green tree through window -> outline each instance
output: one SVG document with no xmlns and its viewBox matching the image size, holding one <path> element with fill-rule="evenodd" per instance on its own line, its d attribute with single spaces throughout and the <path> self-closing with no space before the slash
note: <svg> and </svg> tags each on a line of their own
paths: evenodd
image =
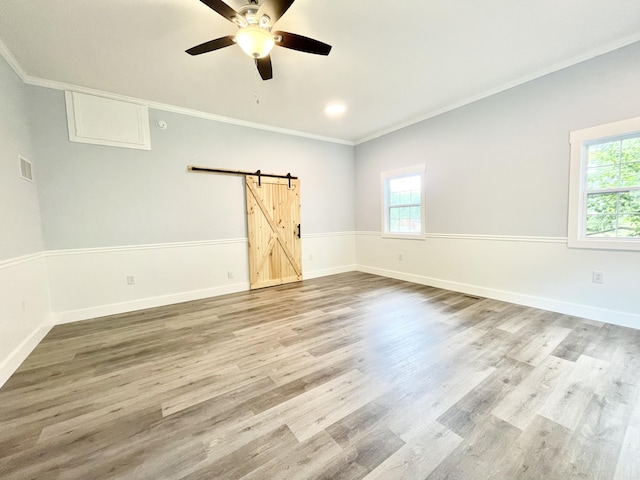
<svg viewBox="0 0 640 480">
<path fill-rule="evenodd" d="M 586 189 L 586 237 L 625 237 L 640 238 L 640 135 L 619 139 L 589 145 L 587 150 Z"/>
<path fill-rule="evenodd" d="M 421 223 L 421 179 L 420 175 L 414 175 L 389 180 L 389 231 L 392 233 L 420 233 L 422 228 Z"/>
<path fill-rule="evenodd" d="M 397 238 L 424 239 L 425 219 L 425 171 L 424 164 L 419 164 L 388 171 L 380 172 L 382 200 L 382 220 L 383 234 Z"/>
</svg>

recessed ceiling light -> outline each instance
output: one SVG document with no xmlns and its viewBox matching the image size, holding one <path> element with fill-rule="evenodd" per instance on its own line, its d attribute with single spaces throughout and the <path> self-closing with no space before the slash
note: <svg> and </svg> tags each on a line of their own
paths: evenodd
<svg viewBox="0 0 640 480">
<path fill-rule="evenodd" d="M 334 116 L 334 117 L 342 115 L 346 112 L 346 105 L 339 103 L 333 103 L 328 105 L 325 109 L 325 113 L 330 116 Z"/>
</svg>

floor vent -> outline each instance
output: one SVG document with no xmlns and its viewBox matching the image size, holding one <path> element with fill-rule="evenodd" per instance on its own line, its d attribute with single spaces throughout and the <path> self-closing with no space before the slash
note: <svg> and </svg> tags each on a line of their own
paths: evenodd
<svg viewBox="0 0 640 480">
<path fill-rule="evenodd" d="M 19 157 L 20 165 L 20 174 L 23 179 L 33 182 L 33 178 L 32 163 L 25 159 L 26 158 Z"/>
</svg>

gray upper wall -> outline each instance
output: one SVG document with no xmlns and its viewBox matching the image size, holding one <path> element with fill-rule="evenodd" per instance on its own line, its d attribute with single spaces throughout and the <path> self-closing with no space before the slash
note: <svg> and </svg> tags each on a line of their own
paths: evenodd
<svg viewBox="0 0 640 480">
<path fill-rule="evenodd" d="M 568 131 L 640 115 L 640 44 L 634 44 L 363 144 L 353 147 L 290 136 L 161 111 L 151 110 L 152 151 L 142 151 L 75 143 L 68 141 L 64 95 L 61 91 L 24 85 L 7 64 L 0 59 L 0 156 L 0 185 L 2 194 L 0 260 L 41 251 L 43 246 L 40 224 L 44 233 L 44 248 L 49 250 L 212 240 L 245 237 L 244 191 L 240 178 L 186 173 L 186 164 L 293 174 L 301 177 L 303 232 L 316 233 L 380 229 L 380 171 L 425 162 L 427 169 L 427 232 L 436 233 L 543 236 L 566 236 L 569 159 Z M 17 177 L 19 154 L 34 162 L 37 184 L 31 184 Z M 167 131 L 156 128 L 159 118 L 169 123 Z"/>
<path fill-rule="evenodd" d="M 304 234 L 354 231 L 354 147 L 286 135 L 162 111 L 150 110 L 152 151 L 135 150 L 69 142 L 64 92 L 38 87 L 29 87 L 30 112 L 37 135 L 35 146 L 39 159 L 39 189 L 41 202 L 45 248 L 51 250 L 214 240 L 246 237 L 244 186 L 240 177 L 186 173 L 188 164 L 228 169 L 290 174 L 301 178 L 301 215 Z M 169 127 L 162 131 L 157 125 L 158 120 L 165 120 Z"/>
<path fill-rule="evenodd" d="M 362 144 L 356 147 L 356 229 L 362 231 L 381 231 L 379 172 L 420 163 L 426 164 L 426 229 L 428 233 L 566 237 L 567 220 L 569 161 L 569 131 L 640 116 L 640 42 L 632 45 L 535 80 L 482 100 Z"/>
<path fill-rule="evenodd" d="M 40 252 L 43 248 L 38 199 L 37 184 L 22 179 L 19 175 L 19 156 L 26 158 L 33 164 L 36 182 L 39 181 L 37 159 L 32 148 L 31 135 L 27 110 L 27 87 L 0 55 L 0 261 Z"/>
</svg>

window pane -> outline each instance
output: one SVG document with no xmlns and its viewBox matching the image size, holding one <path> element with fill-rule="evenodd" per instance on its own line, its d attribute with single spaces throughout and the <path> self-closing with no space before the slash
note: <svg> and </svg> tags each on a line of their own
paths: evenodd
<svg viewBox="0 0 640 480">
<path fill-rule="evenodd" d="M 403 179 L 392 179 L 390 180 L 389 181 L 389 190 L 392 192 L 398 192 L 403 190 L 402 183 L 403 185 Z"/>
<path fill-rule="evenodd" d="M 405 208 L 403 207 L 392 207 L 388 210 L 390 210 L 390 219 L 398 220 L 404 218 L 404 212 Z"/>
<path fill-rule="evenodd" d="M 627 139 L 622 141 L 622 162 L 631 162 L 640 161 L 640 137 Z"/>
<path fill-rule="evenodd" d="M 640 191 L 630 192 L 600 194 L 588 194 L 587 199 L 587 235 L 597 237 L 640 237 Z"/>
<path fill-rule="evenodd" d="M 611 188 L 619 187 L 619 165 L 614 166 L 596 167 L 587 168 L 587 186 L 588 190 Z"/>
<path fill-rule="evenodd" d="M 640 214 L 627 214 L 621 215 L 618 219 L 618 226 L 617 237 L 640 237 Z"/>
<path fill-rule="evenodd" d="M 603 215 L 587 215 L 587 219 L 586 232 L 587 236 L 606 237 L 616 237 L 616 214 L 605 214 Z"/>
<path fill-rule="evenodd" d="M 390 191 L 420 190 L 420 175 L 416 176 L 404 177 L 389 179 L 389 185 Z"/>
<path fill-rule="evenodd" d="M 598 214 L 611 213 L 615 214 L 617 211 L 618 194 L 614 193 L 609 194 L 589 194 L 587 197 L 587 214 Z"/>
<path fill-rule="evenodd" d="M 588 147 L 588 166 L 599 166 L 616 164 L 620 162 L 621 144 L 620 140 L 612 142 L 592 145 Z"/>
<path fill-rule="evenodd" d="M 396 233 L 421 233 L 420 207 L 392 207 L 390 210 L 390 231 Z"/>
<path fill-rule="evenodd" d="M 633 192 L 626 192 L 620 194 L 620 213 L 640 213 L 640 191 Z"/>
<path fill-rule="evenodd" d="M 411 177 L 396 178 L 389 180 L 388 186 L 389 192 L 389 201 L 390 205 L 414 204 L 418 204 L 421 202 L 420 181 L 420 176 L 409 176 Z"/>
<path fill-rule="evenodd" d="M 629 187 L 636 186 L 640 186 L 640 162 L 621 164 L 620 181 L 621 186 Z"/>
</svg>

